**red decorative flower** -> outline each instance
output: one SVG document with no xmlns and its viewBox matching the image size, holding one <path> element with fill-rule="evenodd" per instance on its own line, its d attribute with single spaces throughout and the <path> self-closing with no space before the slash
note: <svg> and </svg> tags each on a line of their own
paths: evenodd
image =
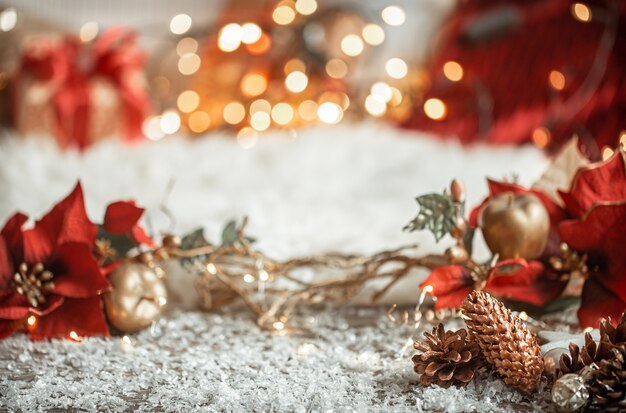
<svg viewBox="0 0 626 413">
<path fill-rule="evenodd" d="M 583 288 L 581 306 L 577 315 L 582 326 L 598 327 L 600 318 L 610 316 L 617 320 L 626 307 L 626 155 L 622 149 L 609 159 L 580 169 L 573 181 L 570 191 L 561 195 L 567 209 L 574 219 L 564 221 L 558 226 L 561 239 L 573 249 L 587 254 L 588 275 Z"/>
<path fill-rule="evenodd" d="M 97 228 L 88 218 L 85 210 L 82 190 L 79 183 L 72 193 L 57 205 L 30 229 L 22 229 L 28 218 L 18 212 L 6 224 L 0 233 L 0 337 L 5 337 L 19 330 L 27 330 L 32 339 L 67 338 L 73 330 L 78 336 L 105 335 L 109 334 L 99 295 L 110 287 L 92 254 L 96 237 Z"/>
<path fill-rule="evenodd" d="M 136 206 L 135 201 L 120 201 L 110 204 L 106 209 L 103 226 L 105 230 L 109 233 L 117 235 L 127 235 L 133 239 L 136 243 L 145 245 L 150 247 L 155 248 L 156 244 L 138 223 L 145 210 Z"/>
</svg>

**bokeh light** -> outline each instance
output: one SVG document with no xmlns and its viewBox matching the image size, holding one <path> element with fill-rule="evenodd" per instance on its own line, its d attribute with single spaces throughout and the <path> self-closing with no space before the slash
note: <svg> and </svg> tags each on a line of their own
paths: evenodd
<svg viewBox="0 0 626 413">
<path fill-rule="evenodd" d="M 431 98 L 426 100 L 423 106 L 424 112 L 430 119 L 436 120 L 440 120 L 445 118 L 447 114 L 447 108 L 443 101 L 437 98 Z"/>
<path fill-rule="evenodd" d="M 402 59 L 398 58 L 391 58 L 386 62 L 385 67 L 387 74 L 391 77 L 395 79 L 402 79 L 407 75 L 408 71 L 408 67 L 406 63 Z"/>
<path fill-rule="evenodd" d="M 354 34 L 351 34 L 344 37 L 341 42 L 341 50 L 347 55 L 352 57 L 360 55 L 364 49 L 364 45 L 362 40 L 359 36 Z"/>
<path fill-rule="evenodd" d="M 463 77 L 464 73 L 462 66 L 457 62 L 453 61 L 449 61 L 444 64 L 443 68 L 443 72 L 446 78 L 451 81 L 456 82 L 460 81 Z"/>
<path fill-rule="evenodd" d="M 405 13 L 403 9 L 397 6 L 388 6 L 382 11 L 381 15 L 385 23 L 391 26 L 398 26 L 402 25 L 405 21 L 406 17 Z"/>
<path fill-rule="evenodd" d="M 178 108 L 181 112 L 189 113 L 194 111 L 198 106 L 200 102 L 200 97 L 196 91 L 190 90 L 186 90 L 179 95 L 177 100 L 177 104 Z"/>
<path fill-rule="evenodd" d="M 305 90 L 308 84 L 308 78 L 306 74 L 299 71 L 295 71 L 288 74 L 285 79 L 285 84 L 288 90 L 294 93 L 299 93 Z"/>
<path fill-rule="evenodd" d="M 262 75 L 257 73 L 252 73 L 245 75 L 241 82 L 241 88 L 242 92 L 248 96 L 257 96 L 262 94 L 266 90 L 267 86 L 267 82 L 266 78 Z"/>
<path fill-rule="evenodd" d="M 347 75 L 348 71 L 348 67 L 346 63 L 342 60 L 338 58 L 333 58 L 326 63 L 326 71 L 329 76 L 335 79 L 342 79 Z"/>
<path fill-rule="evenodd" d="M 86 43 L 94 40 L 97 36 L 99 31 L 99 27 L 97 23 L 92 21 L 93 22 L 88 22 L 82 25 L 79 32 L 79 36 L 81 41 Z"/>
<path fill-rule="evenodd" d="M 189 129 L 196 133 L 200 133 L 205 131 L 210 127 L 211 121 L 209 114 L 203 111 L 196 111 L 190 115 L 188 122 Z"/>
<path fill-rule="evenodd" d="M 190 16 L 186 14 L 178 14 L 171 19 L 170 24 L 170 31 L 174 34 L 179 34 L 177 35 L 183 34 L 190 29 L 192 24 L 192 20 Z"/>
<path fill-rule="evenodd" d="M 383 43 L 385 39 L 385 33 L 383 29 L 379 25 L 373 24 L 368 24 L 363 28 L 362 33 L 363 39 L 369 44 L 375 46 L 379 45 Z"/>
<path fill-rule="evenodd" d="M 254 129 L 258 131 L 263 131 L 268 129 L 271 123 L 270 115 L 266 112 L 262 111 L 258 111 L 253 114 L 250 118 L 250 126 Z"/>
<path fill-rule="evenodd" d="M 343 116 L 343 111 L 339 105 L 335 103 L 331 102 L 325 102 L 319 105 L 317 113 L 320 120 L 325 123 L 330 124 L 336 124 L 340 122 Z"/>
<path fill-rule="evenodd" d="M 226 122 L 232 125 L 238 124 L 245 118 L 246 114 L 245 108 L 242 103 L 236 102 L 229 102 L 224 108 L 223 113 L 223 117 Z"/>
</svg>

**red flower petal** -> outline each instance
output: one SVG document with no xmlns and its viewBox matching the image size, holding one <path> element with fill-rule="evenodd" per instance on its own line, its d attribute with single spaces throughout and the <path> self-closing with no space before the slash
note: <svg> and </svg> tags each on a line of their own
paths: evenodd
<svg viewBox="0 0 626 413">
<path fill-rule="evenodd" d="M 574 178 L 572 185 L 569 192 L 560 192 L 562 198 L 568 211 L 576 217 L 582 217 L 595 203 L 611 201 L 621 201 L 626 200 L 626 154 L 623 150 L 619 150 L 611 157 L 607 160 L 589 165 L 580 169 Z"/>
<path fill-rule="evenodd" d="M 501 298 L 509 299 L 528 303 L 537 306 L 542 306 L 554 300 L 560 296 L 567 283 L 558 279 L 545 271 L 544 265 L 538 261 L 534 261 L 528 262 L 522 259 L 507 260 L 500 263 L 493 269 L 485 286 L 485 290 Z M 500 271 L 506 266 L 513 266 L 514 268 L 512 272 L 504 274 Z"/>
<path fill-rule="evenodd" d="M 419 287 L 437 298 L 436 308 L 455 307 L 459 306 L 463 300 L 473 289 L 474 283 L 469 270 L 464 267 L 456 265 L 449 265 L 440 267 L 433 270 L 427 278 Z"/>
<path fill-rule="evenodd" d="M 85 209 L 82 189 L 79 182 L 72 193 L 59 203 L 37 223 L 34 229 L 25 242 L 25 259 L 29 262 L 44 262 L 51 254 L 55 246 L 68 242 L 83 242 L 91 245 L 96 241 L 97 227 L 88 219 Z"/>
<path fill-rule="evenodd" d="M 46 302 L 42 306 L 29 308 L 30 313 L 39 316 L 44 316 L 54 311 L 63 304 L 65 299 L 61 296 L 56 294 L 51 294 L 46 297 Z"/>
<path fill-rule="evenodd" d="M 13 257 L 16 261 L 23 261 L 23 248 L 22 227 L 28 219 L 28 217 L 21 213 L 16 213 L 8 220 L 0 233 L 0 236 L 5 240 L 8 250 L 12 253 Z"/>
<path fill-rule="evenodd" d="M 125 201 L 120 201 L 111 204 L 107 207 L 103 225 L 106 231 L 113 234 L 125 234 L 131 231 L 144 213 L 144 209 L 135 206 L 134 201 L 123 202 Z"/>
<path fill-rule="evenodd" d="M 31 338 L 35 340 L 58 338 L 68 338 L 71 331 L 75 332 L 80 336 L 92 336 L 96 335 L 109 336 L 109 332 L 102 307 L 100 296 L 86 298 L 69 298 L 65 300 L 64 304 L 55 311 L 46 316 L 39 318 L 38 322 L 31 333 Z"/>
<path fill-rule="evenodd" d="M 578 318 L 581 326 L 599 328 L 599 321 L 603 318 L 610 317 L 614 320 L 618 320 L 623 312 L 626 310 L 626 302 L 622 300 L 599 282 L 594 279 L 588 279 L 583 288 L 581 305 L 578 311 Z"/>
<path fill-rule="evenodd" d="M 133 238 L 136 242 L 147 246 L 152 248 L 156 248 L 157 246 L 155 242 L 152 239 L 145 231 L 141 226 L 136 225 L 132 228 L 131 233 Z"/>
<path fill-rule="evenodd" d="M 0 319 L 0 340 L 8 337 L 12 335 L 16 331 L 14 324 L 14 322 Z"/>
<path fill-rule="evenodd" d="M 12 258 L 5 241 L 3 237 L 0 236 L 0 293 L 4 292 L 10 287 L 11 283 L 14 273 L 14 266 Z"/>
<path fill-rule="evenodd" d="M 96 295 L 102 291 L 109 289 L 110 287 L 107 281 L 102 275 L 99 266 L 91 254 L 91 250 L 88 245 L 80 243 L 67 243 L 60 246 L 56 253 L 55 265 L 64 268 L 63 274 L 55 274 L 54 281 L 55 284 L 54 293 L 67 297 L 84 298 Z"/>
<path fill-rule="evenodd" d="M 15 293 L 7 293 L 3 296 L 0 296 L 0 319 L 10 320 L 14 320 L 24 318 L 29 315 L 29 305 L 24 296 L 19 294 Z"/>
</svg>

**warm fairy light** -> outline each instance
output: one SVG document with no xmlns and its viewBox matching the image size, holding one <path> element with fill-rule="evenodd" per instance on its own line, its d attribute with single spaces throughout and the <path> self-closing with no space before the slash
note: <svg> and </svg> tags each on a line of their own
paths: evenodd
<svg viewBox="0 0 626 413">
<path fill-rule="evenodd" d="M 181 112 L 188 113 L 193 112 L 198 106 L 200 102 L 200 97 L 196 91 L 190 90 L 186 90 L 179 95 L 177 101 L 177 106 Z"/>
<path fill-rule="evenodd" d="M 125 335 L 121 338 L 121 342 L 125 345 L 129 345 L 128 346 L 132 345 L 132 342 L 130 338 L 126 335 Z"/>
<path fill-rule="evenodd" d="M 594 328 L 592 327 L 586 327 L 583 331 L 584 333 L 588 333 L 592 331 L 593 331 Z"/>
<path fill-rule="evenodd" d="M 285 327 L 284 323 L 280 321 L 277 321 L 273 323 L 273 327 L 274 329 L 279 331 L 284 329 Z"/>
<path fill-rule="evenodd" d="M 405 13 L 403 9 L 397 6 L 388 6 L 382 11 L 381 15 L 383 19 L 388 25 L 393 26 L 398 26 L 402 25 L 405 21 L 406 17 Z"/>
<path fill-rule="evenodd" d="M 246 45 L 248 52 L 253 55 L 260 55 L 266 53 L 270 48 L 272 43 L 271 39 L 267 34 L 263 33 L 258 41 L 252 44 Z"/>
<path fill-rule="evenodd" d="M 88 22 L 82 25 L 79 34 L 80 40 L 85 43 L 94 40 L 97 36 L 99 31 L 99 27 L 97 23 L 92 21 L 93 22 Z"/>
<path fill-rule="evenodd" d="M 364 49 L 364 45 L 362 39 L 357 35 L 353 34 L 349 34 L 342 39 L 341 44 L 341 50 L 347 55 L 352 57 L 360 55 Z"/>
<path fill-rule="evenodd" d="M 269 273 L 267 271 L 263 270 L 262 270 L 260 271 L 259 272 L 259 279 L 262 281 L 268 281 L 269 279 Z"/>
<path fill-rule="evenodd" d="M 620 135 L 619 140 L 620 145 L 626 150 L 626 131 L 621 131 Z"/>
<path fill-rule="evenodd" d="M 37 318 L 33 315 L 32 315 L 27 318 L 27 322 L 28 326 L 33 327 L 35 326 L 37 322 Z"/>
<path fill-rule="evenodd" d="M 449 61 L 444 64 L 443 68 L 443 72 L 446 78 L 454 82 L 460 81 L 463 77 L 464 72 L 462 66 L 457 62 L 453 61 Z"/>
<path fill-rule="evenodd" d="M 13 30 L 17 24 L 17 13 L 15 8 L 10 7 L 3 10 L 0 14 L 0 31 L 7 32 Z"/>
<path fill-rule="evenodd" d="M 552 88 L 559 91 L 563 90 L 565 87 L 566 81 L 565 77 L 562 72 L 555 70 L 554 70 L 550 72 L 549 77 L 549 82 Z"/>
<path fill-rule="evenodd" d="M 378 117 L 383 115 L 386 111 L 386 105 L 385 101 L 373 95 L 368 95 L 365 100 L 365 107 L 368 113 L 373 116 Z"/>
<path fill-rule="evenodd" d="M 193 38 L 189 37 L 185 37 L 178 42 L 176 47 L 176 51 L 179 57 L 181 57 L 189 53 L 193 54 L 197 52 L 198 48 L 198 42 Z"/>
<path fill-rule="evenodd" d="M 602 159 L 605 160 L 609 159 L 614 153 L 614 150 L 608 146 L 605 146 L 602 150 Z"/>
<path fill-rule="evenodd" d="M 271 105 L 267 100 L 263 99 L 257 99 L 250 104 L 249 110 L 249 114 L 252 115 L 255 113 L 260 111 L 263 112 L 269 113 L 271 110 Z"/>
<path fill-rule="evenodd" d="M 446 106 L 442 100 L 435 98 L 431 98 L 426 100 L 423 106 L 424 111 L 426 116 L 434 120 L 439 120 L 444 119 L 447 113 L 447 109 Z"/>
<path fill-rule="evenodd" d="M 290 60 L 285 64 L 284 69 L 284 73 L 287 75 L 292 72 L 297 71 L 304 72 L 306 71 L 306 67 L 305 63 L 301 60 L 296 58 Z"/>
<path fill-rule="evenodd" d="M 291 23 L 295 19 L 296 15 L 295 11 L 287 5 L 279 5 L 274 11 L 272 15 L 274 22 L 280 25 L 287 25 Z"/>
<path fill-rule="evenodd" d="M 240 46 L 243 36 L 243 28 L 239 24 L 231 23 L 224 26 L 220 31 L 218 37 L 218 48 L 225 52 L 231 52 L 236 50 Z"/>
<path fill-rule="evenodd" d="M 170 24 L 170 29 L 173 34 L 178 34 L 178 35 L 182 34 L 186 32 L 190 29 L 192 24 L 192 20 L 190 16 L 186 14 L 178 14 L 171 19 Z"/>
<path fill-rule="evenodd" d="M 243 277 L 244 282 L 249 283 L 251 283 L 255 281 L 255 277 L 252 275 L 248 273 L 246 273 Z"/>
<path fill-rule="evenodd" d="M 383 82 L 377 82 L 372 85 L 370 91 L 372 96 L 376 97 L 383 102 L 388 102 L 393 98 L 393 93 L 391 87 L 387 83 Z"/>
<path fill-rule="evenodd" d="M 379 45 L 383 43 L 385 39 L 385 33 L 383 29 L 379 25 L 373 24 L 368 24 L 363 28 L 362 32 L 362 36 L 365 41 L 369 44 L 375 46 Z"/>
<path fill-rule="evenodd" d="M 217 270 L 216 266 L 212 263 L 208 263 L 206 266 L 206 269 L 208 273 L 213 275 L 217 274 Z"/>
<path fill-rule="evenodd" d="M 245 44 L 252 44 L 257 42 L 261 37 L 263 33 L 261 29 L 257 24 L 253 23 L 244 23 L 241 27 L 241 42 Z"/>
<path fill-rule="evenodd" d="M 299 13 L 303 15 L 310 15 L 314 13 L 316 11 L 317 7 L 317 2 L 314 0 L 297 0 L 295 4 L 296 11 Z"/>
<path fill-rule="evenodd" d="M 253 147 L 257 143 L 258 139 L 258 133 L 253 129 L 249 127 L 243 127 L 237 134 L 237 140 L 240 146 L 244 149 L 249 149 Z M 244 281 L 249 283 L 254 281 L 256 279 L 250 274 L 246 274 L 244 277 Z M 252 277 L 250 282 L 248 277 Z"/>
<path fill-rule="evenodd" d="M 308 78 L 306 74 L 299 71 L 295 71 L 288 74 L 285 79 L 285 84 L 288 90 L 294 93 L 299 93 L 306 89 L 308 82 Z"/>
<path fill-rule="evenodd" d="M 398 58 L 392 58 L 387 61 L 385 65 L 385 69 L 389 76 L 395 79 L 402 79 L 407 75 L 408 71 L 408 67 L 406 63 L 402 59 Z"/>
<path fill-rule="evenodd" d="M 201 111 L 196 111 L 189 116 L 188 122 L 188 126 L 191 131 L 196 133 L 200 133 L 206 131 L 209 127 L 211 123 L 211 119 L 208 113 Z"/>
<path fill-rule="evenodd" d="M 396 87 L 391 87 L 392 94 L 392 98 L 389 102 L 389 106 L 394 107 L 395 107 L 401 104 L 403 98 L 402 94 L 399 89 L 395 88 Z"/>
<path fill-rule="evenodd" d="M 258 131 L 264 131 L 268 129 L 271 123 L 270 115 L 266 112 L 259 111 L 254 113 L 250 118 L 250 126 L 254 129 Z"/>
<path fill-rule="evenodd" d="M 143 123 L 142 128 L 143 133 L 149 140 L 157 141 L 163 138 L 165 134 L 161 128 L 160 123 L 161 116 L 155 116 L 149 118 Z"/>
<path fill-rule="evenodd" d="M 580 3 L 574 3 L 571 7 L 571 12 L 574 17 L 578 20 L 582 22 L 587 22 L 591 21 L 592 17 L 592 13 L 590 8 L 586 4 Z"/>
<path fill-rule="evenodd" d="M 325 123 L 330 124 L 335 124 L 340 122 L 343 116 L 343 111 L 339 105 L 335 103 L 331 102 L 325 102 L 318 106 L 317 114 L 320 120 Z"/>
<path fill-rule="evenodd" d="M 172 134 L 177 132 L 181 125 L 181 121 L 180 116 L 176 111 L 170 110 L 163 113 L 160 120 L 160 126 L 163 131 L 167 134 Z"/>
<path fill-rule="evenodd" d="M 248 96 L 257 96 L 262 94 L 266 90 L 267 86 L 267 82 L 266 78 L 262 75 L 257 73 L 252 73 L 245 76 L 244 77 L 241 82 L 241 88 L 242 92 Z"/>
<path fill-rule="evenodd" d="M 223 113 L 223 117 L 226 122 L 232 125 L 238 124 L 244 119 L 246 115 L 245 108 L 241 103 L 237 102 L 229 102 L 224 108 Z"/>
<path fill-rule="evenodd" d="M 327 62 L 326 67 L 326 71 L 329 76 L 335 79 L 342 79 L 347 75 L 348 71 L 348 67 L 346 63 L 342 60 L 338 58 L 333 58 Z"/>
<path fill-rule="evenodd" d="M 69 335 L 69 338 L 75 341 L 80 341 L 80 338 L 78 334 L 74 331 L 70 331 L 68 337 Z"/>
<path fill-rule="evenodd" d="M 294 116 L 294 111 L 290 104 L 284 102 L 280 102 L 273 107 L 271 111 L 271 117 L 276 124 L 282 125 L 286 125 L 292 121 Z"/>
<path fill-rule="evenodd" d="M 317 115 L 318 105 L 316 101 L 310 100 L 302 101 L 298 107 L 298 113 L 301 118 L 306 121 L 312 121 L 317 119 Z"/>
<path fill-rule="evenodd" d="M 167 299 L 164 297 L 159 297 L 157 301 L 157 304 L 162 307 L 163 305 L 164 307 L 167 303 Z"/>
<path fill-rule="evenodd" d="M 545 148 L 549 144 L 551 137 L 550 133 L 548 129 L 544 127 L 539 127 L 534 129 L 532 133 L 532 140 L 537 147 L 541 148 Z"/>
<path fill-rule="evenodd" d="M 426 285 L 423 289 L 424 292 L 428 294 L 431 294 L 434 290 L 433 286 L 431 285 Z"/>
<path fill-rule="evenodd" d="M 178 68 L 181 74 L 186 75 L 191 75 L 195 73 L 200 67 L 201 61 L 200 57 L 196 54 L 192 53 L 188 53 L 180 57 L 178 64 Z"/>
</svg>

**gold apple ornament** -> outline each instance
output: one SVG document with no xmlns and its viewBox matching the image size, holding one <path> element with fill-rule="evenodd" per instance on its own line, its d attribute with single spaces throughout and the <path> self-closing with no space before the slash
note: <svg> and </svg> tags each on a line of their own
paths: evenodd
<svg viewBox="0 0 626 413">
<path fill-rule="evenodd" d="M 491 198 L 482 210 L 479 223 L 485 240 L 491 252 L 498 255 L 500 259 L 508 259 L 523 258 L 529 260 L 539 258 L 542 254 L 546 246 L 550 229 L 550 221 L 548 213 L 542 202 L 535 196 L 531 194 L 518 194 L 507 192 Z"/>
<path fill-rule="evenodd" d="M 109 279 L 112 289 L 104 295 L 104 303 L 107 316 L 112 326 L 125 333 L 131 333 L 139 331 L 151 325 L 152 322 L 159 318 L 167 301 L 167 291 L 164 282 L 155 269 L 139 262 L 125 262 L 110 274 Z"/>
</svg>

